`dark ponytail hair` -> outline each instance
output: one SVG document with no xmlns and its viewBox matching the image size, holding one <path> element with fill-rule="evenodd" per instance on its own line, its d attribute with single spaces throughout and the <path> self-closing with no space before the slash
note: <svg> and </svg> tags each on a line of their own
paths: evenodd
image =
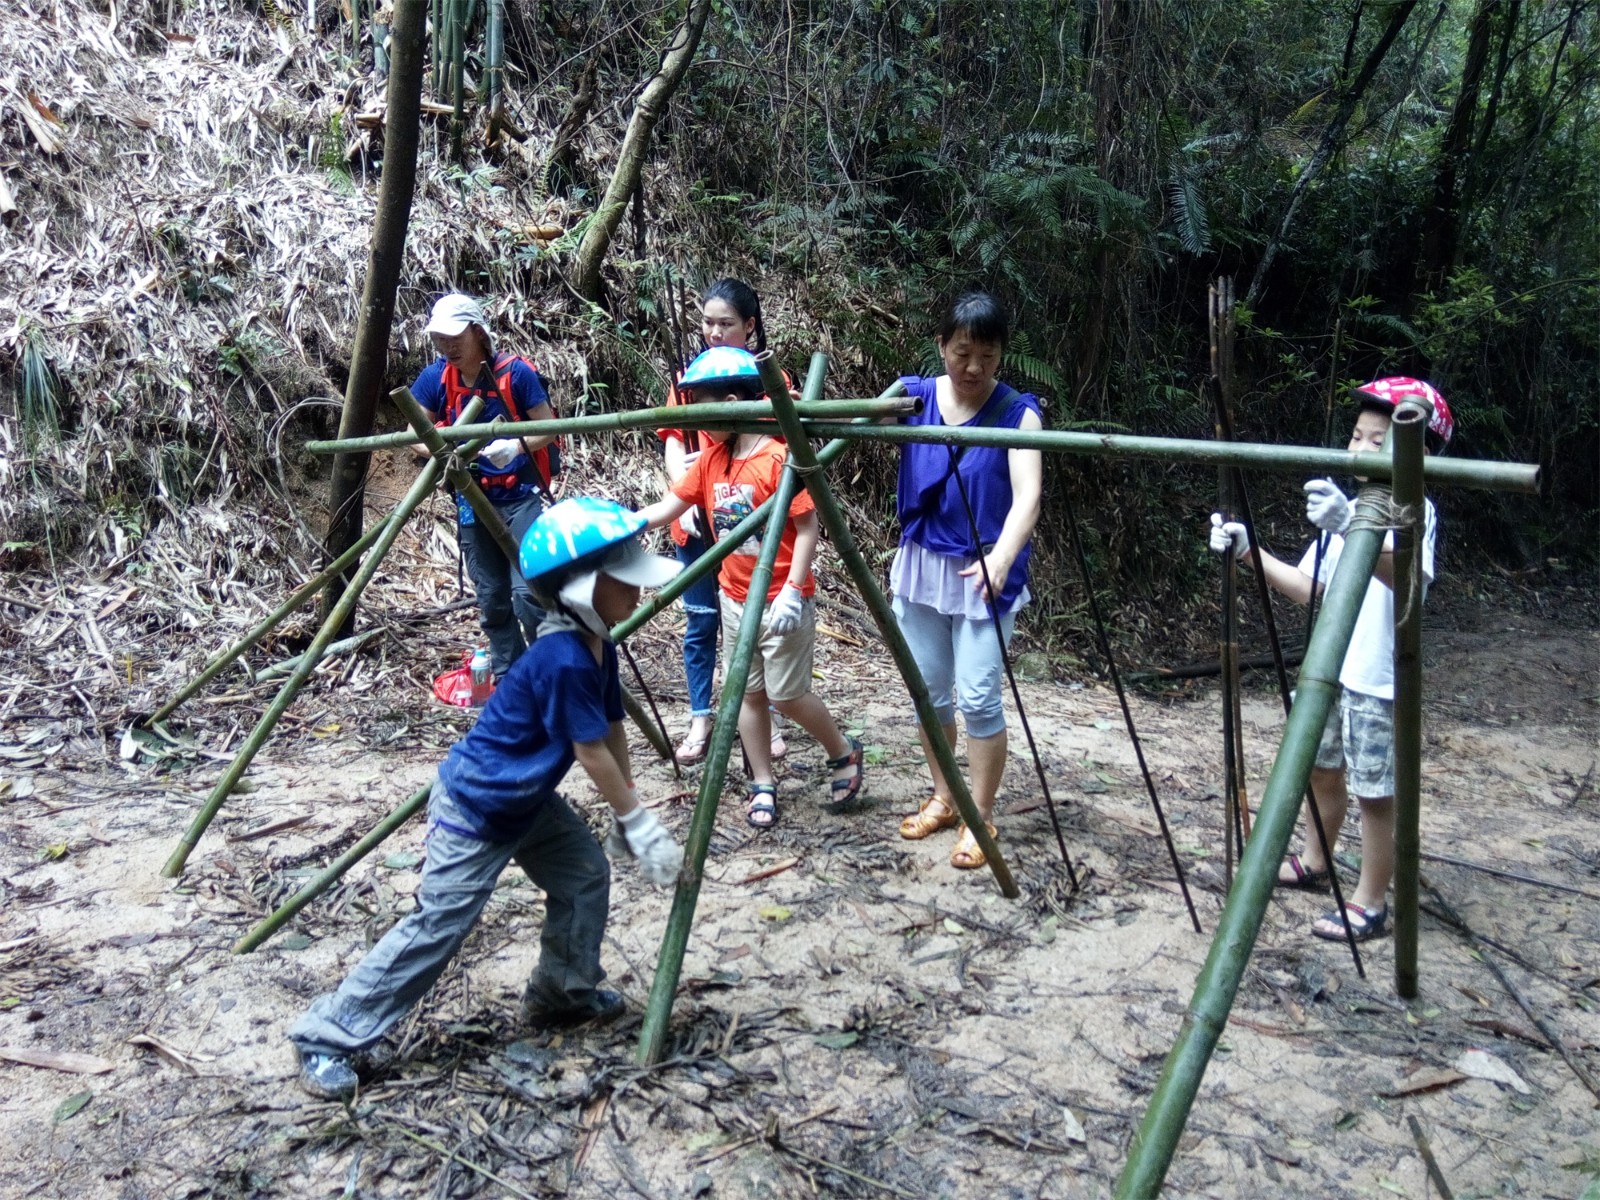
<svg viewBox="0 0 1600 1200">
<path fill-rule="evenodd" d="M 961 294 L 949 308 L 939 328 L 938 335 L 941 341 L 947 342 L 958 333 L 965 332 L 975 341 L 1005 346 L 1009 339 L 1009 322 L 1005 310 L 992 294 L 981 290 L 970 290 Z"/>
<path fill-rule="evenodd" d="M 714 281 L 703 290 L 702 303 L 720 299 L 729 304 L 743 321 L 754 320 L 754 336 L 750 349 L 753 354 L 766 352 L 767 344 L 759 298 L 754 289 L 744 281 L 731 277 L 722 277 Z"/>
</svg>

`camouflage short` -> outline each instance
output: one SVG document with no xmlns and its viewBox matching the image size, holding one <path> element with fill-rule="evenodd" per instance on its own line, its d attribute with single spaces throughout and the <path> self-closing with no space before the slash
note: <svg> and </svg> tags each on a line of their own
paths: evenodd
<svg viewBox="0 0 1600 1200">
<path fill-rule="evenodd" d="M 1344 688 L 1325 726 L 1315 761 L 1317 768 L 1334 769 L 1345 768 L 1348 791 L 1359 799 L 1378 799 L 1392 796 L 1394 792 L 1393 732 L 1393 702 Z"/>
</svg>

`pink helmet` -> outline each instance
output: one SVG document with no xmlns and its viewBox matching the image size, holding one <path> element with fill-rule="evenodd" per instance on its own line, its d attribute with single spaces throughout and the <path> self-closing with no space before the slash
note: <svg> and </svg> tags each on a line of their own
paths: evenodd
<svg viewBox="0 0 1600 1200">
<path fill-rule="evenodd" d="M 1373 403 L 1392 411 L 1403 401 L 1414 398 L 1424 399 L 1430 402 L 1433 409 L 1428 431 L 1437 439 L 1439 450 L 1448 445 L 1453 433 L 1454 423 L 1451 409 L 1440 392 L 1428 383 L 1411 377 L 1397 376 L 1378 379 L 1364 384 L 1354 390 L 1357 398 L 1364 403 Z"/>
</svg>

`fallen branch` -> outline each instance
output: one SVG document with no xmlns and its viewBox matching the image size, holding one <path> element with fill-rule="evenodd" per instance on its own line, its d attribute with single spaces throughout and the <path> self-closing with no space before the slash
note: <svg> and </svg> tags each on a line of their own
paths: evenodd
<svg viewBox="0 0 1600 1200">
<path fill-rule="evenodd" d="M 1439 1193 L 1441 1200 L 1454 1200 L 1453 1193 L 1446 1183 L 1435 1157 L 1415 1115 L 1408 1115 L 1407 1120 L 1415 1142 L 1425 1165 L 1428 1174 Z"/>
<path fill-rule="evenodd" d="M 1572 885 L 1521 874 L 1469 861 L 1423 851 L 1419 856 L 1427 860 L 1472 870 L 1493 876 L 1544 888 L 1579 895 L 1600 902 L 1600 894 Z"/>
<path fill-rule="evenodd" d="M 332 643 L 321 654 L 319 663 L 341 654 L 354 652 L 384 631 L 380 627 L 375 627 L 354 636 Z M 305 654 L 300 654 L 267 667 L 256 674 L 256 683 L 293 673 L 303 660 Z"/>
<path fill-rule="evenodd" d="M 1533 1005 L 1511 981 L 1489 952 L 1488 946 L 1454 909 L 1431 883 L 1424 878 L 1421 882 L 1450 921 L 1465 935 L 1506 992 L 1515 1000 L 1539 1031 L 1555 1048 L 1577 1077 L 1600 1103 L 1600 1086 L 1554 1028 L 1549 1025 Z"/>
</svg>

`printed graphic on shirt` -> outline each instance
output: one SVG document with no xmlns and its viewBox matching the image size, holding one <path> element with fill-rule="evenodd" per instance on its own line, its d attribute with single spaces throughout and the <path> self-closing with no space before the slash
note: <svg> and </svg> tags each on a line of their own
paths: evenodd
<svg viewBox="0 0 1600 1200">
<path fill-rule="evenodd" d="M 755 489 L 753 484 L 714 481 L 712 523 L 716 537 L 720 539 L 727 534 L 741 521 L 750 515 L 755 506 Z M 731 553 L 754 557 L 759 553 L 760 537 L 754 534 Z"/>
</svg>

